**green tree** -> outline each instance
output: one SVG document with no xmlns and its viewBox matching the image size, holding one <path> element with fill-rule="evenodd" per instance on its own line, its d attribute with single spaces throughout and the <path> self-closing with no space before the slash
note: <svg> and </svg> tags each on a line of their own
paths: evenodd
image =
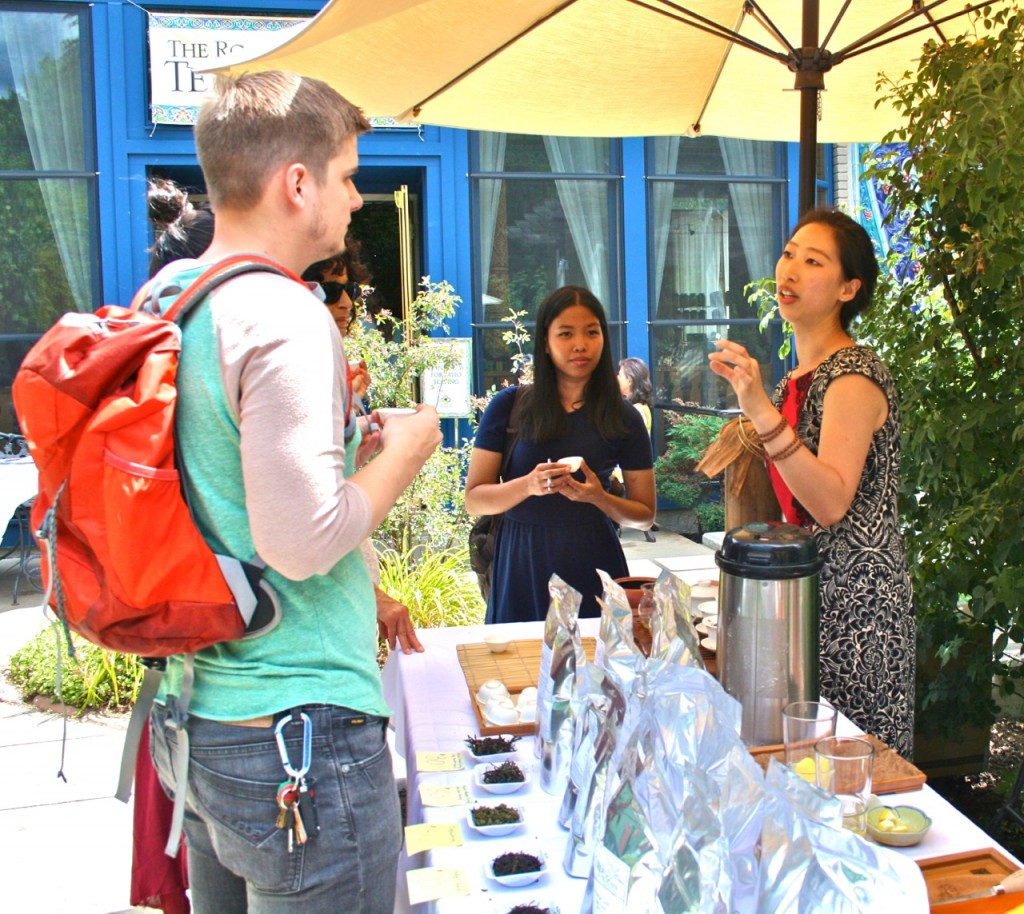
<svg viewBox="0 0 1024 914">
<path fill-rule="evenodd" d="M 908 144 L 910 168 L 896 157 L 881 158 L 869 171 L 875 180 L 891 187 L 892 212 L 909 217 L 906 231 L 916 262 L 911 279 L 901 286 L 890 280 L 885 305 L 866 320 L 866 329 L 897 380 L 903 405 L 903 476 L 901 510 L 906 533 L 922 647 L 940 659 L 944 669 L 918 695 L 926 717 L 983 722 L 992 709 L 978 699 L 998 671 L 1007 692 L 1019 687 L 1023 668 L 1005 653 L 1011 642 L 1023 642 L 1020 581 L 1024 575 L 1024 520 L 1020 495 L 1024 464 L 1024 161 L 1018 126 L 1024 118 L 1024 23 L 1019 12 L 1004 11 L 986 20 L 999 31 L 993 37 L 960 39 L 927 47 L 916 70 L 895 81 L 879 80 L 884 95 L 906 114 L 907 125 L 885 139 Z"/>
</svg>

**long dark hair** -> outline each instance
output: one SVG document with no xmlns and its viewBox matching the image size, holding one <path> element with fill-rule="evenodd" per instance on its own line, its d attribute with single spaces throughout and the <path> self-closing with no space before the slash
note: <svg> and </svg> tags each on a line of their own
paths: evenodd
<svg viewBox="0 0 1024 914">
<path fill-rule="evenodd" d="M 840 312 L 840 323 L 843 330 L 847 332 L 855 317 L 864 312 L 871 306 L 879 268 L 873 245 L 867 232 L 861 225 L 843 212 L 827 208 L 818 208 L 804 213 L 793 230 L 793 236 L 802 227 L 809 224 L 823 224 L 831 229 L 839 251 L 841 269 L 845 280 L 857 279 L 861 280 L 861 287 L 851 300 L 843 303 Z"/>
<path fill-rule="evenodd" d="M 550 293 L 539 307 L 533 337 L 534 384 L 520 392 L 523 400 L 520 410 L 522 434 L 538 443 L 548 441 L 569 433 L 569 418 L 561 403 L 554 364 L 546 348 L 548 330 L 556 318 L 569 307 L 580 305 L 588 309 L 599 322 L 603 339 L 602 353 L 584 391 L 584 407 L 590 420 L 605 438 L 623 438 L 628 435 L 627 406 L 620 392 L 609 346 L 609 332 L 605 313 L 598 299 L 587 289 L 576 286 L 563 286 Z"/>
<path fill-rule="evenodd" d="M 634 357 L 630 357 L 620 360 L 619 365 L 620 371 L 624 373 L 630 383 L 630 394 L 625 398 L 631 403 L 641 403 L 653 410 L 653 388 L 649 370 L 645 362 L 641 359 Z"/>
</svg>

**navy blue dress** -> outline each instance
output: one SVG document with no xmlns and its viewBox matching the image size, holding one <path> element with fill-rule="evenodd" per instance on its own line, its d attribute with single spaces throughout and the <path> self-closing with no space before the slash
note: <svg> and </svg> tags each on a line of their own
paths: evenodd
<svg viewBox="0 0 1024 914">
<path fill-rule="evenodd" d="M 574 502 L 557 493 L 550 496 L 530 496 L 506 513 L 496 540 L 487 623 L 545 620 L 549 603 L 548 582 L 554 572 L 583 595 L 580 617 L 599 616 L 596 598 L 600 593 L 599 568 L 615 578 L 628 576 L 628 565 L 611 519 L 592 504 Z M 605 441 L 590 421 L 585 407 L 569 415 L 569 434 L 541 445 L 520 436 L 510 456 L 507 480 L 527 475 L 539 463 L 579 455 L 606 486 L 616 464 L 626 471 L 652 469 L 651 441 L 639 412 L 632 408 L 625 409 L 628 437 Z M 517 388 L 508 388 L 495 394 L 480 421 L 475 439 L 475 448 L 502 453 Z M 575 478 L 584 479 L 581 471 Z"/>
</svg>

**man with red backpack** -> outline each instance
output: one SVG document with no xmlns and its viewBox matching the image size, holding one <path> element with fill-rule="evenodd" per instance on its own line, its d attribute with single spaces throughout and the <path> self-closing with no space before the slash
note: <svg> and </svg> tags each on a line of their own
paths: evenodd
<svg viewBox="0 0 1024 914">
<path fill-rule="evenodd" d="M 362 434 L 352 414 L 342 342 L 328 311 L 297 277 L 308 264 L 342 251 L 352 212 L 363 204 L 353 182 L 358 165 L 357 136 L 370 128 L 362 113 L 324 83 L 275 71 L 222 80 L 199 114 L 195 140 L 216 220 L 213 243 L 200 260 L 174 262 L 157 275 L 152 294 L 162 299 L 184 288 L 210 264 L 231 255 L 256 252 L 277 262 L 285 273 L 249 272 L 222 283 L 184 319 L 176 435 L 194 521 L 216 552 L 265 563 L 264 575 L 282 606 L 278 627 L 255 638 L 219 643 L 195 653 L 188 709 L 182 712 L 173 696 L 188 694 L 190 670 L 180 656 L 171 657 L 150 725 L 154 762 L 167 791 L 178 791 L 177 776 L 187 761 L 188 782 L 185 824 L 193 907 L 197 914 L 252 912 L 391 914 L 401 837 L 398 801 L 385 734 L 389 710 L 383 700 L 376 660 L 377 622 L 373 587 L 359 545 L 383 518 L 440 442 L 439 417 L 431 407 L 386 419 L 367 445 L 380 451 L 356 472 Z M 159 563 L 159 542 L 144 545 Z"/>
</svg>

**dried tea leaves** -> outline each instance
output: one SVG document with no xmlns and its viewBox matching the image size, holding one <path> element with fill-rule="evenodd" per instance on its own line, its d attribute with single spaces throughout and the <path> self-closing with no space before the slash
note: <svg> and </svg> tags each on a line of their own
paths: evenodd
<svg viewBox="0 0 1024 914">
<path fill-rule="evenodd" d="M 487 784 L 495 784 L 521 782 L 525 781 L 525 776 L 522 770 L 514 761 L 508 760 L 499 765 L 490 767 L 482 776 L 483 782 Z"/>
<path fill-rule="evenodd" d="M 492 866 L 494 875 L 498 877 L 507 876 L 524 873 L 530 873 L 540 871 L 543 865 L 541 860 L 534 855 L 518 852 L 508 852 L 493 859 Z"/>
<path fill-rule="evenodd" d="M 477 826 L 489 826 L 518 823 L 520 819 L 519 810 L 506 804 L 500 804 L 496 806 L 486 806 L 474 807 L 471 811 L 473 823 Z"/>
<path fill-rule="evenodd" d="M 480 737 L 476 736 L 470 736 L 466 738 L 465 743 L 473 754 L 478 757 L 512 752 L 516 751 L 515 743 L 519 741 L 520 737 L 516 736 L 509 737 L 501 736 Z"/>
</svg>

